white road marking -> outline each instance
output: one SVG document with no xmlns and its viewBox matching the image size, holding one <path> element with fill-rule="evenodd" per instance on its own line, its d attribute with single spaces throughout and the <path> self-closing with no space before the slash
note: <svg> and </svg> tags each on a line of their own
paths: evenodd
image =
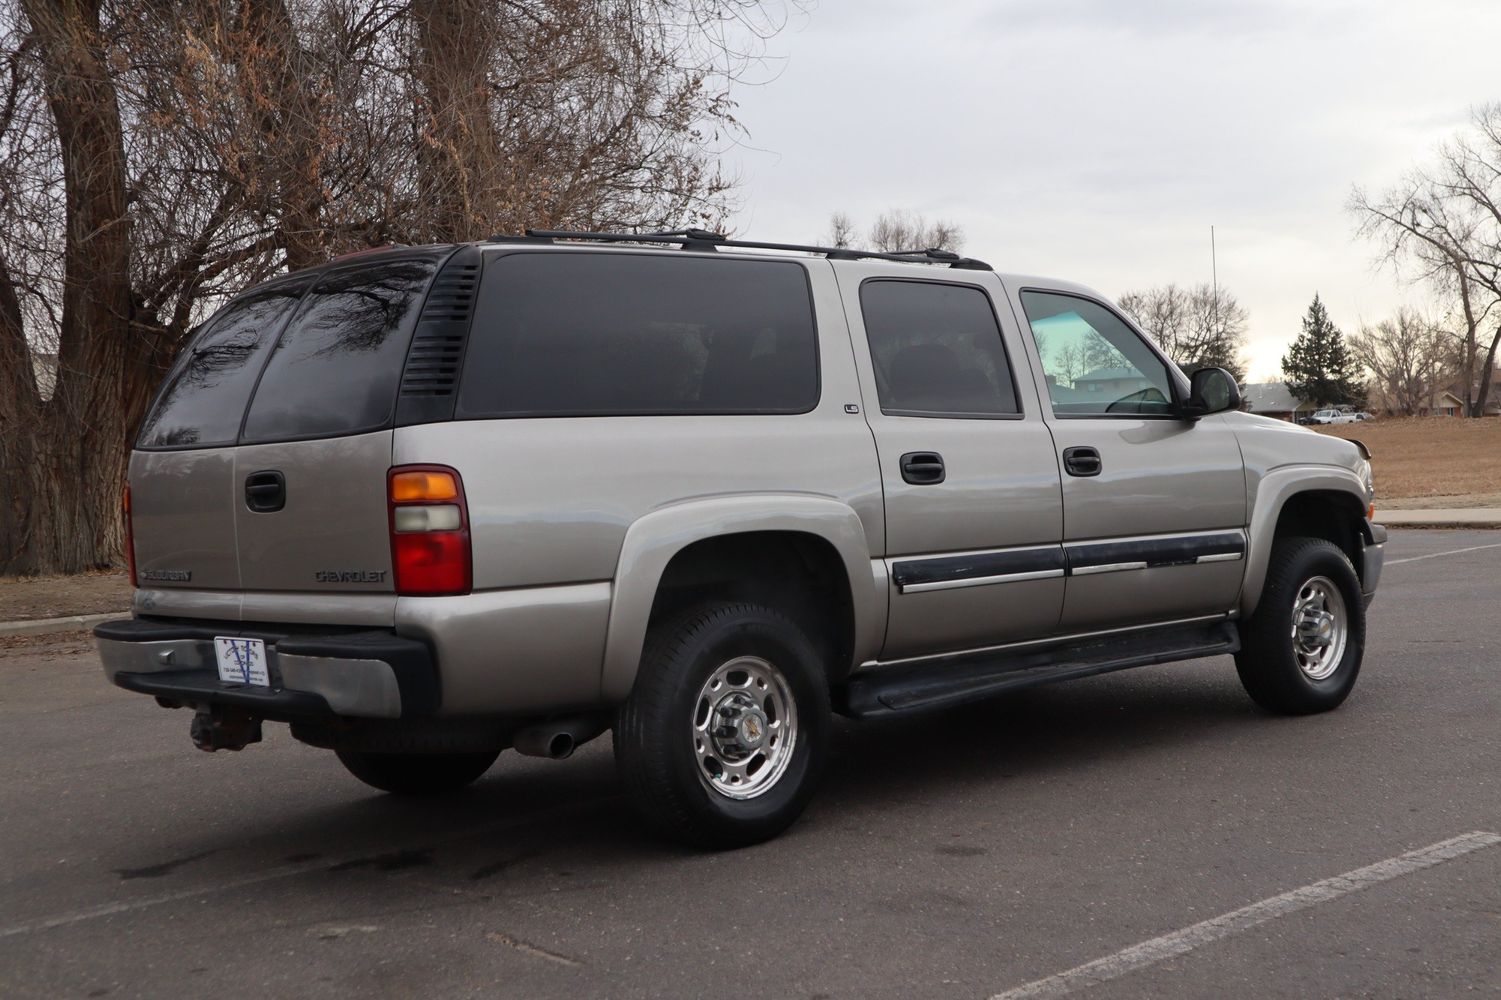
<svg viewBox="0 0 1501 1000">
<path fill-rule="evenodd" d="M 1033 1000 L 1059 997 L 1167 960 L 1266 922 L 1459 857 L 1501 843 L 1501 834 L 1490 832 L 1471 832 L 1275 896 L 1177 931 L 1135 945 L 1077 967 L 994 995 L 990 1000 Z"/>
<path fill-rule="evenodd" d="M 1469 547 L 1386 561 L 1385 566 L 1392 566 L 1417 561 L 1487 549 L 1501 548 L 1501 543 L 1496 543 Z"/>
<path fill-rule="evenodd" d="M 365 859 L 353 858 L 342 862 L 337 859 L 322 859 L 270 868 L 251 875 L 185 888 L 178 891 L 89 907 L 32 922 L 0 928 L 0 939 L 18 935 L 44 931 L 122 913 L 144 909 L 167 903 L 221 892 L 319 871 L 338 870 L 340 864 Z M 439 847 L 473 838 L 523 829 L 534 824 L 568 816 L 602 804 L 615 796 L 596 801 L 573 802 L 537 812 L 520 820 L 510 820 L 480 826 L 427 842 L 429 847 Z"/>
<path fill-rule="evenodd" d="M 328 868 L 330 863 L 321 861 L 274 868 L 249 876 L 154 896 L 100 905 L 27 924 L 18 925 L 0 929 L 0 938 L 50 929 L 121 913 L 147 908 L 165 903 L 266 882 Z"/>
</svg>

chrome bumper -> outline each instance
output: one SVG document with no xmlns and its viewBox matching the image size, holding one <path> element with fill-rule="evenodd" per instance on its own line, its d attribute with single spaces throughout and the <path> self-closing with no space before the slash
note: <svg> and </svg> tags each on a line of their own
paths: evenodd
<svg viewBox="0 0 1501 1000">
<path fill-rule="evenodd" d="M 201 624 L 176 625 L 132 619 L 105 623 L 95 629 L 95 641 L 107 678 L 117 686 L 185 704 L 237 704 L 253 711 L 264 710 L 268 717 L 316 714 L 362 718 L 394 719 L 436 708 L 436 673 L 426 647 L 411 640 L 371 633 L 325 636 L 260 634 L 244 626 Z M 213 634 L 264 638 L 272 686 L 268 689 L 219 680 Z"/>
</svg>

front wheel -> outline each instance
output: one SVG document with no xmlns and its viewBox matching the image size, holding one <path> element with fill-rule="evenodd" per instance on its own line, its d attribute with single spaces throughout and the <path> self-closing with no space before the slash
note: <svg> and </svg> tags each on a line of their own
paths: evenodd
<svg viewBox="0 0 1501 1000">
<path fill-rule="evenodd" d="M 620 709 L 614 732 L 615 755 L 629 799 L 644 821 L 670 837 L 697 846 L 725 848 L 748 845 L 771 838 L 791 824 L 807 805 L 824 763 L 830 727 L 830 703 L 826 675 L 813 645 L 794 623 L 777 610 L 748 603 L 724 603 L 686 612 L 651 629 L 634 690 Z"/>
<path fill-rule="evenodd" d="M 463 753 L 379 753 L 339 749 L 335 753 L 349 772 L 366 784 L 385 792 L 404 795 L 429 795 L 453 792 L 470 784 L 484 774 L 499 756 L 500 750 Z"/>
<path fill-rule="evenodd" d="M 1364 606 L 1359 580 L 1346 554 L 1331 542 L 1318 538 L 1294 537 L 1277 540 L 1273 545 L 1265 585 L 1255 613 L 1242 625 L 1242 650 L 1236 656 L 1236 667 L 1246 692 L 1263 708 L 1281 714 L 1309 714 L 1333 709 L 1342 703 L 1353 688 L 1362 663 L 1365 638 Z"/>
</svg>

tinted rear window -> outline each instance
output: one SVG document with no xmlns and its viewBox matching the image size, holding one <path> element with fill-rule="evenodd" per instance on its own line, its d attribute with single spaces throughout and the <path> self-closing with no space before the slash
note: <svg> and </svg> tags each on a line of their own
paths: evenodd
<svg viewBox="0 0 1501 1000">
<path fill-rule="evenodd" d="M 178 359 L 140 433 L 138 447 L 150 449 L 205 447 L 235 444 L 247 402 L 266 357 L 282 327 L 308 285 L 298 281 L 255 290 L 234 301 L 214 316 Z"/>
<path fill-rule="evenodd" d="M 803 266 L 793 262 L 719 260 L 703 257 L 575 253 L 523 254 L 510 254 L 487 265 L 463 372 L 457 412 L 461 417 L 771 413 L 800 413 L 814 408 L 819 396 L 816 333 L 808 281 Z"/>
<path fill-rule="evenodd" d="M 398 385 L 422 295 L 437 265 L 437 257 L 378 262 L 324 276 L 307 296 L 272 353 L 250 405 L 242 440 L 246 443 L 344 435 L 383 428 L 390 423 Z"/>
</svg>

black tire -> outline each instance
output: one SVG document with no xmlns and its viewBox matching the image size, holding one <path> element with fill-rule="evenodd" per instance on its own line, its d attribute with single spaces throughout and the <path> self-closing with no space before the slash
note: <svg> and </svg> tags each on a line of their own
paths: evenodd
<svg viewBox="0 0 1501 1000">
<path fill-rule="evenodd" d="M 499 756 L 499 750 L 464 753 L 380 753 L 341 749 L 336 751 L 337 757 L 350 773 L 363 782 L 382 791 L 402 795 L 434 795 L 454 792 L 472 783 L 484 774 Z"/>
<path fill-rule="evenodd" d="M 1345 552 L 1324 538 L 1290 537 L 1274 541 L 1264 587 L 1255 612 L 1241 625 L 1242 649 L 1235 657 L 1237 672 L 1246 691 L 1257 704 L 1273 713 L 1295 715 L 1318 713 L 1338 707 L 1352 691 L 1362 663 L 1365 640 L 1365 613 L 1359 580 Z M 1294 607 L 1304 589 L 1320 578 L 1333 584 L 1344 606 L 1325 610 L 1342 614 L 1346 639 L 1342 656 L 1328 659 L 1333 671 L 1319 678 L 1299 661 L 1300 645 L 1294 640 Z"/>
<path fill-rule="evenodd" d="M 647 825 L 670 838 L 698 847 L 732 848 L 764 841 L 779 834 L 800 815 L 813 793 L 825 762 L 831 723 L 828 679 L 815 648 L 797 625 L 779 611 L 748 603 L 726 603 L 701 607 L 668 619 L 650 631 L 634 688 L 619 711 L 614 729 L 614 752 L 629 802 Z M 742 658 L 752 658 L 772 667 L 790 701 L 791 738 L 785 759 L 773 756 L 773 735 L 766 735 L 766 774 L 757 780 L 753 771 L 744 781 L 765 781 L 765 788 L 748 798 L 729 797 L 749 788 L 717 790 L 710 784 L 733 781 L 728 771 L 715 771 L 722 748 L 712 743 L 708 755 L 701 758 L 698 744 L 708 743 L 694 727 L 703 716 L 705 686 Z"/>
</svg>

